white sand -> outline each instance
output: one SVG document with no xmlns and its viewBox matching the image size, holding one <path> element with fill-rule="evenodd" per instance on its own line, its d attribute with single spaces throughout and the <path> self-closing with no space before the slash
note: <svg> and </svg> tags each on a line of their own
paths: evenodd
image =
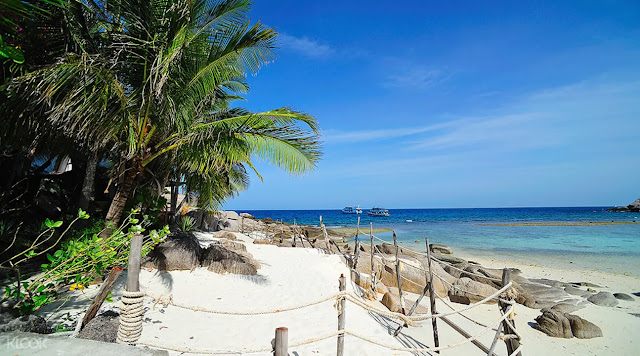
<svg viewBox="0 0 640 356">
<path fill-rule="evenodd" d="M 255 245 L 250 238 L 240 234 L 236 234 L 261 266 L 256 276 L 220 275 L 201 268 L 191 271 L 160 272 L 143 270 L 140 276 L 141 289 L 152 295 L 171 296 L 175 302 L 211 309 L 242 312 L 280 309 L 300 305 L 332 295 L 338 291 L 338 279 L 341 273 L 348 279 L 347 290 L 357 292 L 358 288 L 349 281 L 349 271 L 337 255 L 326 255 L 312 249 L 282 248 L 270 245 Z M 276 327 L 289 327 L 289 344 L 329 334 L 337 330 L 337 312 L 332 301 L 302 309 L 272 314 L 243 316 L 213 314 L 182 309 L 172 306 L 155 305 L 147 298 L 147 310 L 141 341 L 160 343 L 181 348 L 240 351 L 270 347 Z M 595 323 L 603 329 L 604 337 L 588 340 L 551 338 L 527 325 L 541 312 L 516 304 L 516 324 L 523 337 L 523 355 L 625 355 L 640 354 L 640 345 L 633 341 L 634 331 L 640 327 L 640 318 L 627 314 L 640 312 L 637 302 L 621 302 L 618 308 L 608 308 L 591 305 L 575 313 Z M 401 347 L 433 347 L 431 321 L 421 322 L 422 326 L 405 328 L 397 339 L 391 335 L 399 324 L 347 302 L 346 313 L 346 328 L 384 343 Z M 525 277 L 550 278 L 566 281 L 586 281 L 610 287 L 613 292 L 640 292 L 640 279 L 594 272 L 554 270 L 538 266 L 528 266 L 511 261 L 479 260 L 488 267 L 519 267 Z M 410 355 L 410 353 L 391 351 L 346 335 L 345 340 L 345 355 Z M 290 355 L 336 355 L 336 337 L 324 341 L 290 348 Z M 66 314 L 74 318 L 89 302 L 81 296 L 75 298 L 52 316 L 52 324 L 62 322 Z M 479 307 L 464 313 L 486 324 L 495 322 L 499 317 L 498 307 L 494 304 Z M 441 345 L 457 343 L 464 338 L 441 321 L 437 321 Z M 445 351 L 440 355 L 482 355 L 481 351 L 471 344 L 466 344 L 461 347 Z M 465 328 L 471 335 L 484 329 L 458 316 L 451 316 L 451 320 Z M 486 346 L 490 345 L 495 332 L 491 331 L 479 338 Z M 506 355 L 505 344 L 499 340 L 496 349 L 497 354 Z M 437 307 L 440 312 L 450 311 L 445 305 L 438 301 Z M 114 295 L 121 295 L 122 281 L 114 290 Z M 95 295 L 95 286 L 84 291 L 89 296 Z M 197 234 L 202 241 L 211 239 L 209 234 Z M 116 303 L 108 303 L 102 309 L 114 308 Z M 415 300 L 417 296 L 409 293 L 407 300 Z M 426 297 L 421 304 L 428 307 L 429 301 Z M 464 306 L 453 304 L 457 309 Z M 267 356 L 270 352 L 258 353 Z"/>
</svg>

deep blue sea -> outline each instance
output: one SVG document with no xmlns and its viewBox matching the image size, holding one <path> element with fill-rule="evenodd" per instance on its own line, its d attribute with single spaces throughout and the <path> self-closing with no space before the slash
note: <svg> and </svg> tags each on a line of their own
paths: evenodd
<svg viewBox="0 0 640 356">
<path fill-rule="evenodd" d="M 578 222 L 601 221 L 640 221 L 640 213 L 607 212 L 608 207 L 552 207 L 548 208 L 477 208 L 455 209 L 389 209 L 391 217 L 372 217 L 364 213 L 359 215 L 361 227 L 366 231 L 371 221 L 374 227 L 393 228 L 403 245 L 425 250 L 424 239 L 427 235 L 432 243 L 441 243 L 452 247 L 456 251 L 474 251 L 490 257 L 509 257 L 526 256 L 529 261 L 533 255 L 546 260 L 554 260 L 556 264 L 563 262 L 572 263 L 574 259 L 582 267 L 601 265 L 602 269 L 635 274 L 640 274 L 640 225 L 548 226 L 485 226 L 479 224 L 534 222 Z M 357 216 L 342 213 L 339 209 L 331 210 L 250 210 L 237 212 L 247 212 L 258 218 L 268 217 L 301 224 L 318 225 L 320 215 L 328 227 L 345 226 L 356 226 Z M 392 233 L 376 234 L 382 238 L 391 240 Z"/>
</svg>

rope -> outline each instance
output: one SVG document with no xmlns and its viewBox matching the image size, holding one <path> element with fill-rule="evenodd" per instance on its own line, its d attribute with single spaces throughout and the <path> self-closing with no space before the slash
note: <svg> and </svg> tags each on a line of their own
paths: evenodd
<svg viewBox="0 0 640 356">
<path fill-rule="evenodd" d="M 145 293 L 140 291 L 134 292 L 124 291 L 121 299 L 122 303 L 121 309 L 119 326 L 117 334 L 117 342 L 120 343 L 135 344 L 142 332 L 142 323 L 144 311 L 143 300 Z"/>
<path fill-rule="evenodd" d="M 175 301 L 172 299 L 168 301 L 167 305 L 171 305 L 177 307 L 190 310 L 215 314 L 234 315 L 260 315 L 277 313 L 306 308 L 315 305 L 334 299 L 343 297 L 350 292 L 343 291 L 312 302 L 296 306 L 268 310 L 256 311 L 237 311 L 219 310 L 209 309 L 205 307 L 197 306 L 192 306 Z M 149 295 L 154 301 L 167 301 L 160 297 Z"/>
<path fill-rule="evenodd" d="M 475 340 L 490 330 L 495 326 L 496 327 L 504 320 L 508 317 L 509 313 L 505 313 L 498 321 L 480 331 L 474 335 L 457 343 L 431 348 L 412 348 L 400 347 L 383 343 L 349 330 L 340 330 L 320 337 L 312 338 L 294 343 L 288 346 L 292 348 L 325 340 L 342 334 L 351 336 L 370 343 L 390 350 L 410 352 L 431 352 L 454 348 Z M 140 341 L 136 344 L 185 353 L 202 354 L 241 354 L 248 353 L 271 352 L 273 348 L 248 349 L 244 349 L 240 351 L 234 350 L 224 350 L 196 349 L 188 347 L 182 347 L 166 345 L 148 341 Z M 514 352 L 510 356 L 514 355 L 518 352 Z M 520 346 L 516 351 L 520 351 Z"/>
</svg>

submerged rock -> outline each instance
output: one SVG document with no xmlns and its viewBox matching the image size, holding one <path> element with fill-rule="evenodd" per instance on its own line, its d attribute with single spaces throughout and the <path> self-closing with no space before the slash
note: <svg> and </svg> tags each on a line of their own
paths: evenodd
<svg viewBox="0 0 640 356">
<path fill-rule="evenodd" d="M 602 306 L 613 307 L 619 304 L 618 300 L 615 297 L 612 293 L 604 291 L 602 291 L 598 293 L 587 298 L 588 301 L 596 305 Z"/>
</svg>

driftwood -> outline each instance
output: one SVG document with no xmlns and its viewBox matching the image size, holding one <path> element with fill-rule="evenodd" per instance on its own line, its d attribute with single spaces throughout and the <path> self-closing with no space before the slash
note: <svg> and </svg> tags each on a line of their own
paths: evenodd
<svg viewBox="0 0 640 356">
<path fill-rule="evenodd" d="M 81 324 L 80 330 L 86 326 L 95 316 L 99 310 L 104 301 L 107 297 L 121 273 L 122 273 L 123 269 L 119 267 L 112 268 L 107 277 L 102 284 L 98 293 L 92 303 L 87 310 Z"/>
</svg>

